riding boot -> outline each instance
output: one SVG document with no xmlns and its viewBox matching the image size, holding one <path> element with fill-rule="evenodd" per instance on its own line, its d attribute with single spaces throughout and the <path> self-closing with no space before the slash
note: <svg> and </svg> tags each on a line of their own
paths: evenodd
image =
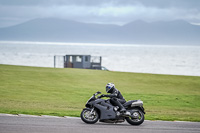
<svg viewBox="0 0 200 133">
<path fill-rule="evenodd" d="M 121 103 L 118 105 L 120 109 L 120 112 L 126 112 L 126 110 L 122 104 Z"/>
<path fill-rule="evenodd" d="M 126 110 L 122 104 L 121 104 L 117 98 L 111 98 L 110 100 L 112 104 L 119 107 L 121 113 L 122 112 L 126 112 Z"/>
<path fill-rule="evenodd" d="M 114 100 L 115 103 L 118 107 L 119 105 L 120 112 L 125 112 L 126 110 L 122 104 L 121 104 L 117 98 L 115 99 Z"/>
</svg>

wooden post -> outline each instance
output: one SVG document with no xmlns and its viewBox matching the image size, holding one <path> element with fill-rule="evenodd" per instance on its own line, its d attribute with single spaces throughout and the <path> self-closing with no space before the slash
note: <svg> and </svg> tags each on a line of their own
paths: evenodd
<svg viewBox="0 0 200 133">
<path fill-rule="evenodd" d="M 65 62 L 66 59 L 64 55 L 63 57 L 63 68 L 65 68 L 65 64 L 66 60 Z"/>
<path fill-rule="evenodd" d="M 102 57 L 100 55 L 100 67 L 102 63 Z"/>
<path fill-rule="evenodd" d="M 54 68 L 56 68 L 56 56 L 54 54 Z"/>
</svg>

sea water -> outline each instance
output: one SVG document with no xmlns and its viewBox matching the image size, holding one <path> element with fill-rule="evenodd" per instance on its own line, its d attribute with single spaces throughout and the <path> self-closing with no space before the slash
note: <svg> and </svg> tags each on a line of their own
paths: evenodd
<svg viewBox="0 0 200 133">
<path fill-rule="evenodd" d="M 168 74 L 175 75 L 183 75 L 200 76 L 200 46 L 184 46 L 178 45 L 174 46 L 170 45 L 131 45 L 123 44 L 125 45 L 113 44 L 92 44 L 70 43 L 62 43 L 40 42 L 10 42 L 0 41 L 0 64 L 22 65 L 27 66 L 50 67 L 54 67 L 54 55 L 60 55 L 62 56 L 68 54 L 79 55 L 83 55 L 102 56 L 102 66 L 104 66 L 108 69 L 112 71 L 132 72 L 143 73 Z"/>
</svg>

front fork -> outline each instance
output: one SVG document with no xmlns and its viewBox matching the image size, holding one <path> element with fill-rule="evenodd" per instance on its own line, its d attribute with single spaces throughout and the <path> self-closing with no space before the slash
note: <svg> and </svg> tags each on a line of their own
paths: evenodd
<svg viewBox="0 0 200 133">
<path fill-rule="evenodd" d="M 91 112 L 90 110 L 90 115 L 92 115 L 94 110 L 94 108 L 92 108 Z"/>
<path fill-rule="evenodd" d="M 95 114 L 94 113 L 94 109 L 93 107 L 90 111 L 90 113 L 88 109 L 88 111 L 86 115 L 84 115 L 88 118 L 92 118 Z"/>
</svg>

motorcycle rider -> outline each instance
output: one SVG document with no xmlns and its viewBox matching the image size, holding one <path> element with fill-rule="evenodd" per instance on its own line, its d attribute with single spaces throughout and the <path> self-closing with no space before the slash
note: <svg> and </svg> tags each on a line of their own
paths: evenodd
<svg viewBox="0 0 200 133">
<path fill-rule="evenodd" d="M 126 102 L 122 95 L 121 95 L 120 91 L 116 89 L 114 84 L 112 83 L 108 83 L 106 86 L 106 91 L 107 93 L 111 93 L 110 95 L 106 95 L 102 94 L 101 97 L 110 97 L 110 101 L 114 106 L 118 106 L 120 110 L 120 112 L 126 112 L 126 110 L 122 104 L 124 104 Z"/>
</svg>

